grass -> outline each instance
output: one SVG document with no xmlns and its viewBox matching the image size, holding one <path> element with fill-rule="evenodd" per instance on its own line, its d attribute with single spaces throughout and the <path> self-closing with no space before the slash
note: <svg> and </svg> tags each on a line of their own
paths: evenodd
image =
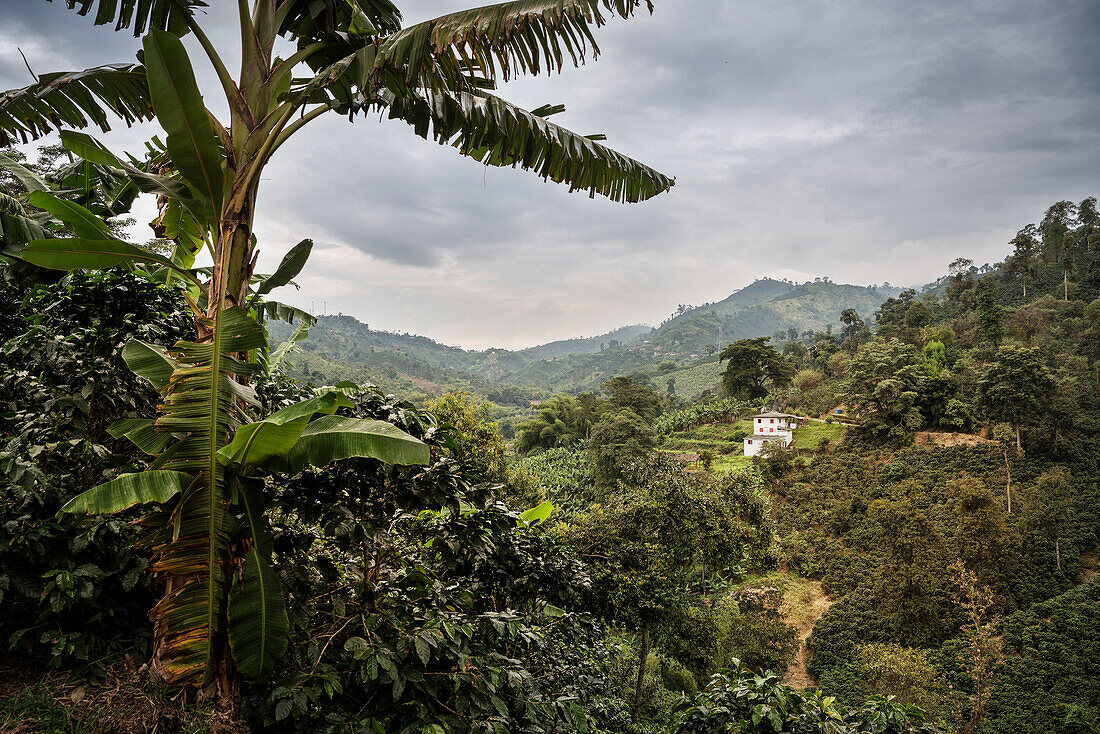
<svg viewBox="0 0 1100 734">
<path fill-rule="evenodd" d="M 102 685 L 79 683 L 63 671 L 42 672 L 36 669 L 4 666 L 0 671 L 0 732 L 16 734 L 98 734 L 158 731 L 172 731 L 181 734 L 242 734 L 246 729 L 227 712 L 215 710 L 211 705 L 186 705 L 171 697 L 169 689 L 150 681 L 147 675 L 137 673 L 116 677 L 111 670 Z"/>
<path fill-rule="evenodd" d="M 813 421 L 807 421 L 806 425 L 794 431 L 794 449 L 816 450 L 822 438 L 828 438 L 831 445 L 835 445 L 841 441 L 847 429 L 838 423 L 824 423 Z"/>
</svg>

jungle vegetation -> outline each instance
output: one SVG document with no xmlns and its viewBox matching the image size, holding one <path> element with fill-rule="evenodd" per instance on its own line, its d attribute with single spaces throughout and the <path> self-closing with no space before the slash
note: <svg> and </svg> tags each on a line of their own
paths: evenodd
<svg viewBox="0 0 1100 734">
<path fill-rule="evenodd" d="M 255 272 L 259 244 L 251 231 L 263 168 L 280 146 L 320 115 L 380 112 L 485 164 L 513 166 L 618 202 L 639 202 L 669 189 L 672 179 L 547 120 L 560 106 L 521 111 L 490 92 L 499 80 L 557 69 L 598 53 L 593 33 L 611 14 L 629 18 L 642 5 L 634 0 L 522 0 L 452 14 L 406 28 L 388 0 L 240 2 L 242 70 L 234 77 L 205 33 L 194 0 L 74 1 L 70 9 L 143 38 L 139 62 L 47 75 L 0 98 L 0 143 L 60 134 L 33 162 L 13 147 L 0 152 L 0 467 L 0 635 L 3 639 L 0 728 L 57 731 L 141 730 L 332 732 L 1059 732 L 1095 731 L 1100 717 L 1098 618 L 1100 271 L 1096 201 L 1059 202 L 1015 236 L 1005 262 L 980 268 L 961 258 L 922 292 L 889 290 L 873 315 L 847 306 L 822 328 L 722 339 L 725 310 L 747 307 L 733 296 L 709 312 L 682 306 L 666 323 L 668 340 L 712 320 L 719 343 L 705 329 L 679 346 L 703 349 L 711 381 L 698 400 L 683 400 L 672 384 L 683 365 L 655 348 L 639 350 L 586 390 L 543 395 L 500 384 L 500 402 L 538 403 L 503 436 L 494 405 L 469 392 L 451 392 L 419 405 L 365 383 L 292 379 L 289 364 L 317 319 L 271 298 L 304 269 L 313 244 L 304 238 L 269 275 Z M 735 463 L 673 450 L 686 435 L 704 432 L 736 454 L 741 421 L 765 405 L 850 426 L 801 432 L 794 446 Z M 140 156 L 117 154 L 82 130 L 117 121 L 155 120 L 164 131 Z M 194 35 L 230 109 L 226 121 L 209 114 L 181 36 Z M 126 242 L 127 214 L 139 194 L 155 194 L 159 210 L 151 242 Z M 762 283 L 772 304 L 832 289 Z M 795 589 L 821 589 L 814 614 L 800 609 Z M 296 48 L 286 60 L 273 55 L 277 37 Z"/>
</svg>

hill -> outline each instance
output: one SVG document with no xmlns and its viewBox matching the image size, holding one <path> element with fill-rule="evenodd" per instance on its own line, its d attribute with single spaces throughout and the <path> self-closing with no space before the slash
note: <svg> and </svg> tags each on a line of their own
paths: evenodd
<svg viewBox="0 0 1100 734">
<path fill-rule="evenodd" d="M 468 350 L 439 343 L 429 337 L 376 330 L 348 315 L 323 316 L 291 360 L 295 376 L 325 383 L 350 378 L 373 382 L 415 400 L 455 389 L 468 390 L 502 404 L 523 405 L 552 393 L 597 390 L 602 381 L 621 374 L 643 374 L 666 391 L 671 378 L 675 392 L 690 399 L 715 386 L 718 366 L 707 345 L 717 347 L 742 338 L 814 331 L 825 331 L 838 322 L 842 311 L 852 307 L 869 322 L 881 302 L 900 293 L 900 288 L 835 284 L 825 279 L 801 284 L 761 278 L 718 302 L 683 308 L 656 329 L 643 325 L 624 326 L 599 336 L 566 339 L 515 351 L 503 349 Z M 272 335 L 276 340 L 289 336 L 289 327 L 273 324 Z"/>
</svg>

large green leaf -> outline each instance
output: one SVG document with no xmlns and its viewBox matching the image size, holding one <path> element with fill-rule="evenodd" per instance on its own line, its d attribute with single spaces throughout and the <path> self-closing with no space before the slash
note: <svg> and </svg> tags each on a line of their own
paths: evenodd
<svg viewBox="0 0 1100 734">
<path fill-rule="evenodd" d="M 147 454 L 154 455 L 161 453 L 171 438 L 170 434 L 156 431 L 153 418 L 144 419 L 121 419 L 114 422 L 108 427 L 108 433 L 116 438 L 126 438 Z"/>
<path fill-rule="evenodd" d="M 195 9 L 207 7 L 207 3 L 202 0 L 143 0 L 139 2 L 127 0 L 66 0 L 65 4 L 71 9 L 76 9 L 79 15 L 89 15 L 94 8 L 94 25 L 114 24 L 114 30 L 130 29 L 135 37 L 140 37 L 147 28 L 165 30 L 179 36 L 186 35 L 189 30 L 187 19 L 193 15 Z"/>
<path fill-rule="evenodd" d="M 271 671 L 288 646 L 289 622 L 280 583 L 269 562 L 270 545 L 263 519 L 263 509 L 260 493 L 242 485 L 238 493 L 250 536 L 250 544 L 244 556 L 239 576 L 230 593 L 228 611 L 229 620 L 228 635 L 234 660 L 245 678 L 256 679 Z"/>
<path fill-rule="evenodd" d="M 501 75 L 505 81 L 520 73 L 537 74 L 544 70 L 550 72 L 564 67 L 567 56 L 574 66 L 582 63 L 589 47 L 594 57 L 599 53 L 591 28 L 606 23 L 600 6 L 626 18 L 642 3 L 637 0 L 515 0 L 452 13 L 405 28 L 385 38 L 380 49 L 380 64 L 403 74 L 408 87 L 439 89 L 433 82 L 444 81 L 451 91 L 463 89 L 461 82 L 471 69 L 493 79 Z"/>
<path fill-rule="evenodd" d="M 15 177 L 24 187 L 28 192 L 43 191 L 48 191 L 50 186 L 38 175 L 26 166 L 13 159 L 7 154 L 0 150 L 0 169 L 7 171 Z"/>
<path fill-rule="evenodd" d="M 233 355 L 262 347 L 266 342 L 262 328 L 239 307 L 220 310 L 212 321 L 205 324 L 213 334 L 208 342 L 179 342 L 168 351 L 178 366 L 166 388 L 158 429 L 185 434 L 184 438 L 169 448 L 173 455 L 163 463 L 166 468 L 194 474 L 200 481 L 182 498 L 175 512 L 172 538 L 156 548 L 155 571 L 171 576 L 177 583 L 153 610 L 160 648 L 158 652 L 166 679 L 176 683 L 196 683 L 211 672 L 210 666 L 222 628 L 227 585 L 224 568 L 235 520 L 228 511 L 225 465 L 218 460 L 218 450 L 226 444 L 233 430 L 248 420 L 241 403 L 256 403 L 254 391 L 233 378 L 253 374 L 257 366 L 236 359 Z"/>
<path fill-rule="evenodd" d="M 388 92 L 383 95 L 388 101 L 391 119 L 401 119 L 413 126 L 416 133 L 427 139 L 429 132 L 441 144 L 453 145 L 462 153 L 488 165 L 517 167 L 534 171 L 543 178 L 570 185 L 570 190 L 587 190 L 591 196 L 599 194 L 619 202 L 636 202 L 650 198 L 670 189 L 675 183 L 674 179 L 592 140 L 515 106 L 498 97 L 483 92 L 430 94 L 426 98 L 394 96 Z"/>
<path fill-rule="evenodd" d="M 317 317 L 296 307 L 275 301 L 266 300 L 261 303 L 258 309 L 265 319 L 277 319 L 292 324 L 299 320 L 312 326 L 317 322 Z"/>
<path fill-rule="evenodd" d="M 272 351 L 268 359 L 268 369 L 272 369 L 277 367 L 296 349 L 298 344 L 306 340 L 308 336 L 311 324 L 302 320 L 297 326 L 288 339 Z"/>
<path fill-rule="evenodd" d="M 337 415 L 330 415 L 319 418 L 308 425 L 284 461 L 274 460 L 271 467 L 297 473 L 308 465 L 322 467 L 334 461 L 355 457 L 373 458 L 389 464 L 406 465 L 421 465 L 429 463 L 430 451 L 427 445 L 391 424 L 381 421 L 342 417 Z"/>
<path fill-rule="evenodd" d="M 213 211 L 220 211 L 225 173 L 225 158 L 220 148 L 196 82 L 191 64 L 182 42 L 174 35 L 165 31 L 153 30 L 143 38 L 149 88 L 157 118 L 168 134 L 166 144 L 174 166 L 209 203 Z"/>
<path fill-rule="evenodd" d="M 350 407 L 352 403 L 344 394 L 334 391 L 330 391 L 319 396 L 301 401 L 274 413 L 261 421 L 241 426 L 236 432 L 230 444 L 220 449 L 219 453 L 224 459 L 247 466 L 261 464 L 271 458 L 285 456 L 296 444 L 310 420 L 317 414 L 331 415 L 340 406 Z"/>
<path fill-rule="evenodd" d="M 263 421 L 247 424 L 238 429 L 231 443 L 219 450 L 219 454 L 227 460 L 247 466 L 260 464 L 271 458 L 287 454 L 297 442 L 309 421 L 309 416 L 302 416 L 296 420 L 285 423 L 278 423 Z"/>
<path fill-rule="evenodd" d="M 138 339 L 131 339 L 124 346 L 122 350 L 122 356 L 130 370 L 142 377 L 152 384 L 158 391 L 162 391 L 167 385 L 177 365 L 164 348 L 154 344 L 150 344 Z"/>
<path fill-rule="evenodd" d="M 301 272 L 310 254 L 313 244 L 312 240 L 304 239 L 287 252 L 276 271 L 262 281 L 256 289 L 257 295 L 263 295 L 276 288 L 286 285 Z"/>
<path fill-rule="evenodd" d="M 156 263 L 173 269 L 191 280 L 197 281 L 188 271 L 178 267 L 169 260 L 150 251 L 121 241 L 79 238 L 59 238 L 32 241 L 23 248 L 22 257 L 33 264 L 52 269 L 65 270 L 88 269 L 105 269 L 124 264 L 139 264 Z"/>
<path fill-rule="evenodd" d="M 155 502 L 162 503 L 175 496 L 191 483 L 193 479 L 189 474 L 177 471 L 163 470 L 157 470 L 138 473 L 123 474 L 115 479 L 99 485 L 72 499 L 61 508 L 60 513 L 83 514 L 110 514 L 140 504 Z"/>
<path fill-rule="evenodd" d="M 128 125 L 153 118 L 153 112 L 144 67 L 133 64 L 115 64 L 78 71 L 41 74 L 36 82 L 21 89 L 0 93 L 0 145 L 10 145 L 18 139 L 25 143 L 61 128 L 82 128 L 95 125 L 105 132 L 110 131 L 110 117 L 119 117 Z"/>
<path fill-rule="evenodd" d="M 72 201 L 64 200 L 44 191 L 35 191 L 28 196 L 28 203 L 48 212 L 66 225 L 80 238 L 92 240 L 111 240 L 115 239 L 105 221 L 84 207 Z"/>
<path fill-rule="evenodd" d="M 242 674 L 248 679 L 259 679 L 271 671 L 288 646 L 289 622 L 279 580 L 269 562 L 261 556 L 254 545 L 245 555 L 239 583 L 234 585 L 229 598 L 229 624 L 228 633 L 233 657 Z"/>
</svg>

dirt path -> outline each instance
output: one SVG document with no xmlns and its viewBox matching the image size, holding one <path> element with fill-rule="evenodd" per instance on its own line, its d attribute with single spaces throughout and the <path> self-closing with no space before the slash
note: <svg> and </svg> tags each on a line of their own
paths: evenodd
<svg viewBox="0 0 1100 734">
<path fill-rule="evenodd" d="M 825 593 L 819 581 L 792 576 L 788 576 L 782 605 L 780 611 L 787 623 L 795 627 L 799 633 L 800 644 L 794 660 L 788 669 L 783 682 L 801 690 L 817 684 L 807 670 L 808 656 L 807 642 L 817 621 L 833 603 L 832 599 Z"/>
</svg>

